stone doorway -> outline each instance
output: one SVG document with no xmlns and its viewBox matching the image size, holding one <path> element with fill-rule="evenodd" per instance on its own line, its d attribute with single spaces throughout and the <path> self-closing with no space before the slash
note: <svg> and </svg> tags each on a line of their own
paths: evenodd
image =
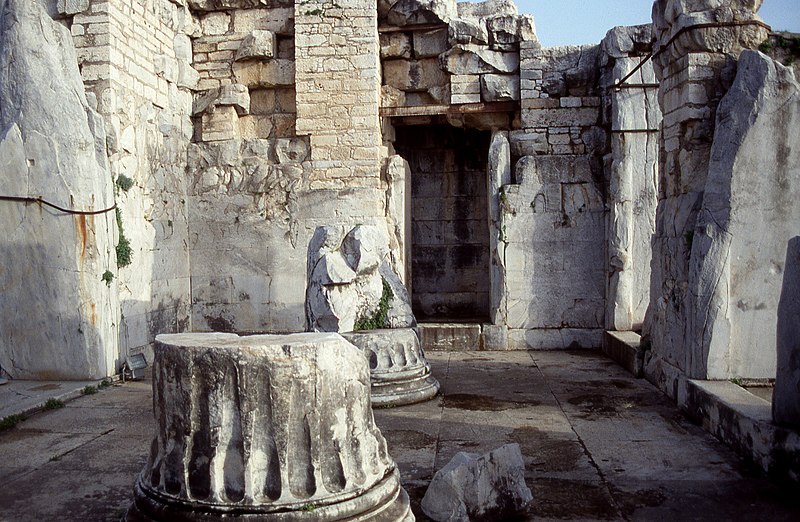
<svg viewBox="0 0 800 522">
<path fill-rule="evenodd" d="M 396 126 L 395 149 L 409 162 L 411 173 L 411 250 L 410 254 L 412 306 L 417 319 L 422 322 L 485 322 L 489 319 L 490 257 L 486 171 L 491 132 L 458 128 L 445 124 Z"/>
</svg>

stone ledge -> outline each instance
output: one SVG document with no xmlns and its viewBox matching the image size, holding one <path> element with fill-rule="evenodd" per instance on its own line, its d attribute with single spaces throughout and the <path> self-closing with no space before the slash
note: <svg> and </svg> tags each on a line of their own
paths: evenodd
<svg viewBox="0 0 800 522">
<path fill-rule="evenodd" d="M 635 332 L 627 331 L 606 331 L 603 338 L 603 352 L 621 366 L 633 374 L 636 378 L 642 378 L 643 374 L 644 352 L 641 347 L 641 336 Z"/>
<path fill-rule="evenodd" d="M 800 433 L 772 424 L 771 403 L 748 392 L 739 386 L 727 381 L 713 381 L 687 380 L 685 392 L 679 405 L 689 417 L 700 423 L 709 432 L 746 458 L 750 459 L 775 479 L 784 480 L 800 481 Z"/>
</svg>

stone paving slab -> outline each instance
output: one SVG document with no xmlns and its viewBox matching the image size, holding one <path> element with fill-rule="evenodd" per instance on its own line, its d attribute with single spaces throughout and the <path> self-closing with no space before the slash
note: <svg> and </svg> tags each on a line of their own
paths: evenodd
<svg viewBox="0 0 800 522">
<path fill-rule="evenodd" d="M 635 379 L 597 352 L 430 352 L 428 356 L 443 393 L 431 402 L 375 411 L 376 421 L 386 437 L 419 520 L 427 520 L 417 507 L 433 474 L 459 451 L 483 452 L 509 442 L 519 442 L 526 462 L 526 480 L 534 495 L 534 503 L 521 520 L 705 520 L 727 519 L 780 521 L 800 519 L 798 487 L 772 483 L 700 428 L 686 420 L 674 405 L 646 381 Z M 70 402 L 63 409 L 39 413 L 0 435 L 0 521 L 117 521 L 132 499 L 133 482 L 145 462 L 153 430 L 150 382 L 137 382 L 112 387 Z"/>
<path fill-rule="evenodd" d="M 97 385 L 97 381 L 41 381 L 7 380 L 6 384 L 0 385 L 0 419 L 13 415 L 26 415 L 38 409 L 49 399 L 70 400 L 81 395 L 81 391 L 88 385 Z"/>
</svg>

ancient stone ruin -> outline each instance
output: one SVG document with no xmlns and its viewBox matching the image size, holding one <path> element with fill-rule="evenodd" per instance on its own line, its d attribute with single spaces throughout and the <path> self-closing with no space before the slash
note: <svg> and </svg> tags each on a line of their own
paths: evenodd
<svg viewBox="0 0 800 522">
<path fill-rule="evenodd" d="M 656 0 L 651 25 L 613 28 L 597 45 L 544 48 L 537 39 L 533 16 L 521 14 L 510 0 L 459 3 L 445 0 L 0 0 L 0 172 L 3 177 L 0 218 L 6 229 L 0 248 L 0 369 L 13 378 L 95 379 L 117 373 L 128 355 L 151 352 L 157 334 L 186 332 L 293 333 L 314 330 L 346 333 L 373 361 L 373 386 L 405 374 L 430 391 L 423 350 L 437 348 L 512 350 L 599 348 L 612 342 L 614 331 L 642 337 L 616 353 L 634 353 L 630 364 L 682 405 L 697 382 L 739 380 L 792 382 L 797 348 L 791 340 L 797 300 L 790 246 L 800 223 L 799 111 L 795 35 L 774 33 L 757 15 L 761 0 L 712 1 Z M 415 326 L 421 344 L 384 339 L 381 349 L 355 327 L 399 333 Z M 796 387 L 779 385 L 775 404 L 797 403 Z M 779 445 L 787 437 L 750 437 Z M 368 235 L 382 246 L 362 248 Z"/>
<path fill-rule="evenodd" d="M 393 522 L 412 520 L 408 496 L 400 485 L 399 474 L 372 416 L 367 365 L 361 353 L 336 334 L 308 334 L 247 336 L 220 334 L 176 334 L 157 337 L 153 372 L 154 410 L 158 428 L 147 464 L 135 485 L 136 499 L 126 518 L 131 521 L 223 520 L 231 517 L 243 520 L 369 520 Z"/>
</svg>

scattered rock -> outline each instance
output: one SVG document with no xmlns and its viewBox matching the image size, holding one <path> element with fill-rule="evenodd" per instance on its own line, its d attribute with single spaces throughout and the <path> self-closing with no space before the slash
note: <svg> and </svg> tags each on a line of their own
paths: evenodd
<svg viewBox="0 0 800 522">
<path fill-rule="evenodd" d="M 436 522 L 446 522 L 480 520 L 503 520 L 523 510 L 533 499 L 532 493 L 525 483 L 524 474 L 524 461 L 518 444 L 514 443 L 505 445 L 484 455 L 460 452 L 443 468 L 436 473 L 420 505 L 425 514 Z"/>
</svg>

